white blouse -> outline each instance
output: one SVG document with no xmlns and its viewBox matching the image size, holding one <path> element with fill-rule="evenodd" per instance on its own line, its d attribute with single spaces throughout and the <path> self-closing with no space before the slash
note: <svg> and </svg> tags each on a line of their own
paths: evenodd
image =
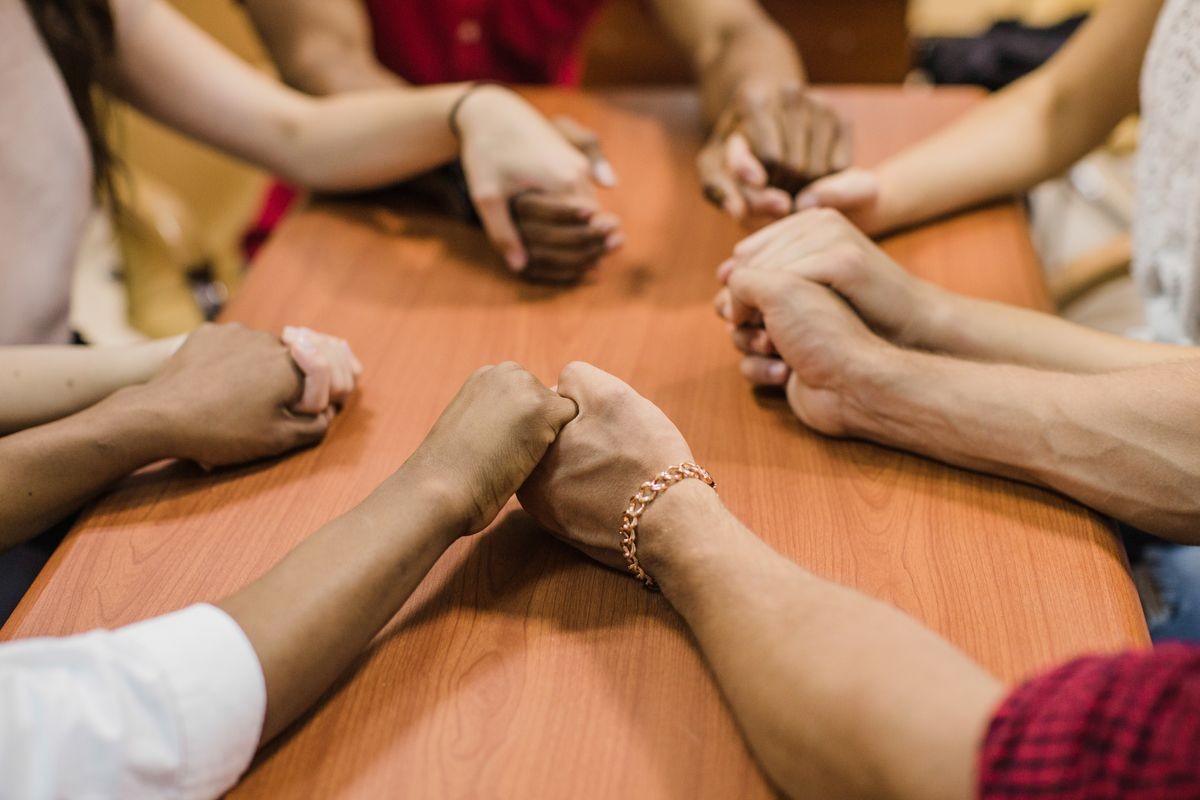
<svg viewBox="0 0 1200 800">
<path fill-rule="evenodd" d="M 39 800 L 172 798 L 210 800 L 229 790 L 249 765 L 257 748 L 265 714 L 266 692 L 262 670 L 253 647 L 234 620 L 212 605 L 197 606 L 114 631 L 97 631 L 68 638 L 22 640 L 0 646 L 0 799 Z"/>
<path fill-rule="evenodd" d="M 1141 96 L 1142 120 L 1136 172 L 1136 208 L 1133 275 L 1145 302 L 1146 336 L 1163 342 L 1200 344 L 1200 4 L 1194 0 L 1167 0 L 1160 14 L 1142 72 Z"/>
</svg>

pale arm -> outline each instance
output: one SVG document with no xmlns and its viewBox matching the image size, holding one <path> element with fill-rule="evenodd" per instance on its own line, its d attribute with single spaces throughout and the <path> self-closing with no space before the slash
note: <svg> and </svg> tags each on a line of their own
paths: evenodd
<svg viewBox="0 0 1200 800">
<path fill-rule="evenodd" d="M 667 597 L 691 627 L 751 747 L 773 781 L 789 796 L 811 798 L 908 798 L 926 800 L 966 800 L 974 795 L 976 756 L 992 711 L 1003 696 L 1003 686 L 952 646 L 898 610 L 853 591 L 819 579 L 771 550 L 738 522 L 705 486 L 690 480 L 675 486 L 654 503 L 644 518 L 639 553 Z"/>
<path fill-rule="evenodd" d="M 883 233 L 997 198 L 1026 191 L 1037 183 L 1057 175 L 1100 144 L 1122 118 L 1138 109 L 1140 70 L 1162 0 L 1115 0 L 1101 5 L 1097 12 L 1048 64 L 990 99 L 953 125 L 878 166 L 879 192 L 876 208 L 863 219 L 869 233 Z"/>
<path fill-rule="evenodd" d="M 169 126 L 302 185 L 319 190 L 345 191 L 376 187 L 415 176 L 454 159 L 459 153 L 459 145 L 448 125 L 449 112 L 465 88 L 460 85 L 420 88 L 381 89 L 317 99 L 297 92 L 250 67 L 200 31 L 162 0 L 117 0 L 119 65 L 125 97 L 141 110 Z"/>
<path fill-rule="evenodd" d="M 919 348 L 982 361 L 1005 362 L 1043 369 L 1077 373 L 1107 372 L 1200 357 L 1200 348 L 1137 340 L 1093 329 L 1050 314 L 992 301 L 966 297 L 924 284 L 923 289 L 931 298 L 923 318 L 913 323 L 912 330 L 918 336 L 906 343 Z"/>
<path fill-rule="evenodd" d="M 330 95 L 359 90 L 395 87 L 405 85 L 399 77 L 378 62 L 374 54 L 370 19 L 362 0 L 247 0 L 246 7 L 283 78 L 291 86 L 314 95 Z"/>
<path fill-rule="evenodd" d="M 806 81 L 801 57 L 789 37 L 754 0 L 655 0 L 654 5 L 658 15 L 671 35 L 686 51 L 701 82 L 706 116 L 711 123 L 731 104 L 737 91 L 745 84 L 757 82 L 765 89 L 776 89 L 786 85 L 802 86 Z"/>
<path fill-rule="evenodd" d="M 120 388 L 149 380 L 182 344 L 184 336 L 137 345 L 105 348 L 99 347 L 44 346 L 0 348 L 0 382 L 5 387 L 0 396 L 0 436 L 62 418 L 93 405 Z"/>
<path fill-rule="evenodd" d="M 887 350 L 856 369 L 847 398 L 843 402 L 848 435 L 878 441 L 971 469 L 1003 475 L 1053 488 L 1101 512 L 1155 534 L 1181 542 L 1200 544 L 1200 451 L 1196 446 L 1196 420 L 1200 415 L 1200 359 L 1164 363 L 1104 374 L 1078 375 L 1001 365 L 981 364 L 917 352 Z"/>
</svg>

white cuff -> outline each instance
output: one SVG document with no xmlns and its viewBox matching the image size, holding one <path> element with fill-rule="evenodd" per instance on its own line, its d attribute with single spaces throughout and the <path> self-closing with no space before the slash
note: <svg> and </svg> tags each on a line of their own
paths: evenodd
<svg viewBox="0 0 1200 800">
<path fill-rule="evenodd" d="M 179 785 L 182 797 L 207 799 L 219 796 L 233 786 L 252 761 L 259 742 L 266 710 L 266 687 L 261 665 L 250 642 L 238 624 L 226 613 L 211 605 L 196 605 L 180 611 L 129 626 L 113 632 L 120 641 L 143 652 L 162 672 L 163 680 L 174 699 L 183 742 L 183 768 Z"/>
</svg>

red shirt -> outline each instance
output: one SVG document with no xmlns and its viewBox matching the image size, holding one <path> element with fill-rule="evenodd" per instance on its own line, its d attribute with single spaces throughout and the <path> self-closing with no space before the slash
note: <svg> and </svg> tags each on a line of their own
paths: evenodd
<svg viewBox="0 0 1200 800">
<path fill-rule="evenodd" d="M 1200 797 L 1200 648 L 1170 645 L 1145 653 L 1079 660 L 1023 685 L 1004 702 L 989 728 L 981 758 L 979 795 L 985 800 L 1193 800 Z"/>
<path fill-rule="evenodd" d="M 420 85 L 484 79 L 525 84 L 577 84 L 580 72 L 579 47 L 588 26 L 604 0 L 365 0 L 372 22 L 376 55 L 380 62 L 407 81 Z"/>
</svg>

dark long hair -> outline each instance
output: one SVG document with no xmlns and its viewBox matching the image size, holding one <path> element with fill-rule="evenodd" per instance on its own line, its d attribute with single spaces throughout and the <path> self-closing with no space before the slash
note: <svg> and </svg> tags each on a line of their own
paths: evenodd
<svg viewBox="0 0 1200 800">
<path fill-rule="evenodd" d="M 114 20 L 108 0 L 26 0 L 26 4 L 50 53 L 56 62 L 68 89 L 77 114 L 87 136 L 95 173 L 95 187 L 98 194 L 111 196 L 111 170 L 114 158 L 106 137 L 104 101 L 95 90 L 112 90 L 116 81 L 116 40 Z"/>
</svg>

